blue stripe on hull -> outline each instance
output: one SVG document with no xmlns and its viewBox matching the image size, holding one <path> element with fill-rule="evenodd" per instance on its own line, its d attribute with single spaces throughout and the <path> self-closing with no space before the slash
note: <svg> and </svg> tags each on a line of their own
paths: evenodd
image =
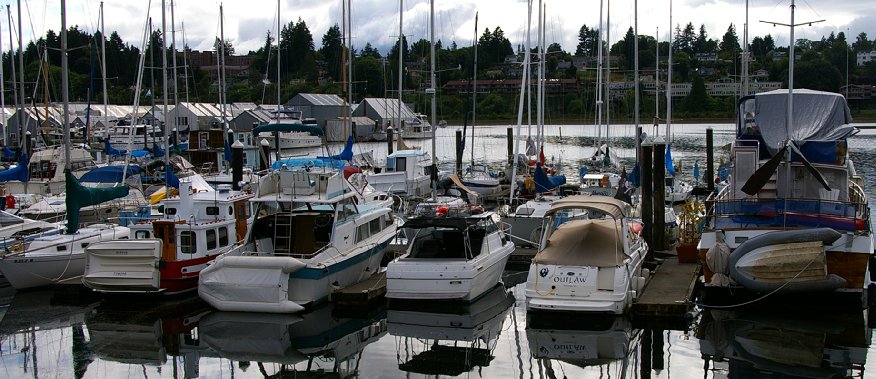
<svg viewBox="0 0 876 379">
<path fill-rule="evenodd" d="M 372 257 L 383 252 L 390 242 L 391 237 L 366 252 L 361 253 L 353 257 L 323 268 L 307 267 L 301 269 L 290 274 L 289 279 L 320 280 L 332 274 L 343 271 Z"/>
</svg>

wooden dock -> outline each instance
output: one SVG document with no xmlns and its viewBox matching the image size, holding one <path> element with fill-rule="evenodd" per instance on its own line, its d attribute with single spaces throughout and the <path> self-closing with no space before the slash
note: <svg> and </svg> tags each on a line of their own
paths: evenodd
<svg viewBox="0 0 876 379">
<path fill-rule="evenodd" d="M 386 293 L 386 276 L 385 272 L 380 272 L 363 281 L 342 289 L 333 292 L 331 296 L 332 301 L 339 307 L 355 307 L 369 305 L 379 300 L 383 299 Z"/>
<path fill-rule="evenodd" d="M 691 298 L 697 282 L 697 265 L 693 263 L 679 263 L 675 256 L 664 260 L 656 270 L 631 310 L 634 317 L 638 319 L 647 319 L 652 320 L 658 318 L 682 321 L 685 313 L 689 310 Z"/>
</svg>

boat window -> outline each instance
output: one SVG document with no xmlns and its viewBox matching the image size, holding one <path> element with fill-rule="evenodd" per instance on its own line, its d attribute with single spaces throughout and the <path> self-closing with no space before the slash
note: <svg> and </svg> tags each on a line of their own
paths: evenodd
<svg viewBox="0 0 876 379">
<path fill-rule="evenodd" d="M 353 203 L 353 198 L 346 198 L 341 201 L 340 206 L 339 214 L 339 218 L 342 219 L 352 216 L 358 213 L 354 201 Z"/>
<path fill-rule="evenodd" d="M 58 245 L 56 248 L 57 251 L 66 251 L 67 249 L 66 245 Z"/>
<path fill-rule="evenodd" d="M 395 171 L 395 159 L 397 159 L 393 157 L 389 157 L 387 158 L 386 167 L 386 172 L 390 172 Z"/>
<path fill-rule="evenodd" d="M 24 220 L 5 212 L 0 212 L 0 227 L 4 227 L 7 226 L 20 224 L 24 222 Z M 0 199 L 0 201 L 5 201 L 5 199 Z"/>
<path fill-rule="evenodd" d="M 488 235 L 492 233 L 495 233 L 498 229 L 497 225 L 495 223 L 492 219 L 486 219 L 481 221 L 479 226 L 484 228 L 483 229 L 485 230 L 485 234 Z"/>
<path fill-rule="evenodd" d="M 370 229 L 372 234 L 375 234 L 382 230 L 380 218 L 376 218 L 370 221 Z"/>
<path fill-rule="evenodd" d="M 219 214 L 219 210 L 218 206 L 208 206 L 207 208 L 206 206 L 206 211 L 207 215 L 217 215 Z"/>
<path fill-rule="evenodd" d="M 165 214 L 168 215 L 176 215 L 176 208 L 165 208 Z"/>
<path fill-rule="evenodd" d="M 179 234 L 179 244 L 181 253 L 189 254 L 193 254 L 196 249 L 196 244 L 194 232 L 190 231 L 181 231 Z"/>
<path fill-rule="evenodd" d="M 206 231 L 207 248 L 209 250 L 215 249 L 217 245 L 217 238 L 216 231 L 212 229 L 210 229 Z"/>
<path fill-rule="evenodd" d="M 406 158 L 404 157 L 397 157 L 395 160 L 395 171 L 402 171 L 402 172 L 406 171 Z"/>
<path fill-rule="evenodd" d="M 135 234 L 135 239 L 145 239 L 150 238 L 150 234 L 149 231 L 144 231 L 140 230 L 142 231 L 136 231 Z"/>
<path fill-rule="evenodd" d="M 383 215 L 382 220 L 382 229 L 388 227 L 393 224 L 393 219 L 391 214 L 387 213 Z"/>
<path fill-rule="evenodd" d="M 230 205 L 228 208 L 228 215 L 230 216 L 234 214 L 233 209 L 232 205 L 231 207 Z"/>
<path fill-rule="evenodd" d="M 228 235 L 228 228 L 226 227 L 222 227 L 218 229 L 219 239 L 219 243 L 220 247 L 223 247 L 228 246 L 229 242 Z"/>
<path fill-rule="evenodd" d="M 89 244 L 90 243 L 81 243 L 81 248 L 85 249 Z"/>
<path fill-rule="evenodd" d="M 367 224 L 359 225 L 357 229 L 358 241 L 363 241 L 369 238 L 370 237 L 369 224 L 365 223 Z"/>
<path fill-rule="evenodd" d="M 518 216 L 529 216 L 533 214 L 535 210 L 534 208 L 525 207 L 521 207 L 516 210 L 515 215 Z"/>
</svg>

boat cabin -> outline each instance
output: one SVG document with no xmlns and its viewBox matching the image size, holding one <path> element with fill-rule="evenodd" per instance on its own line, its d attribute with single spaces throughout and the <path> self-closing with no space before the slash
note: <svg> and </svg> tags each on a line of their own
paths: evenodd
<svg viewBox="0 0 876 379">
<path fill-rule="evenodd" d="M 468 205 L 455 207 L 439 204 L 428 204 L 417 207 L 418 215 L 407 221 L 403 226 L 406 231 L 410 230 L 413 237 L 409 239 L 408 258 L 453 259 L 472 259 L 481 254 L 485 245 L 489 245 L 488 236 L 494 236 L 494 243 L 504 244 L 508 239 L 499 234 L 500 229 L 493 219 L 491 212 L 484 212 L 482 208 Z"/>
</svg>

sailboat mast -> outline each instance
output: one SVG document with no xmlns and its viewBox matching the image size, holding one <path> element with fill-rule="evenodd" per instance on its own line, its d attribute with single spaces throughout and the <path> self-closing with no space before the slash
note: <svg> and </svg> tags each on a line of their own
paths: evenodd
<svg viewBox="0 0 876 379">
<path fill-rule="evenodd" d="M 603 118 L 605 125 L 605 131 L 604 135 L 606 144 L 608 143 L 609 137 L 610 112 L 611 96 L 610 90 L 611 76 L 610 45 L 611 47 L 610 36 L 610 0 L 607 0 L 606 5 L 606 22 L 605 26 L 606 30 L 605 39 L 605 45 L 606 55 L 605 53 L 606 74 L 604 80 L 605 85 L 603 86 L 605 93 L 604 97 L 605 117 Z"/>
<path fill-rule="evenodd" d="M 603 41 L 602 37 L 603 29 L 603 5 L 604 1 L 600 0 L 600 11 L 597 51 L 597 63 L 596 98 L 597 96 L 596 105 L 597 109 L 596 112 L 597 118 L 596 122 L 597 130 L 597 151 L 601 147 L 602 139 L 602 106 L 603 102 L 602 81 L 603 57 Z"/>
<path fill-rule="evenodd" d="M 790 7 L 791 11 L 789 51 L 789 62 L 788 85 L 788 92 L 787 113 L 785 122 L 786 134 L 788 141 L 790 141 L 790 125 L 792 121 L 793 113 L 794 68 L 795 52 L 795 36 L 794 32 L 795 22 L 795 1 L 791 0 L 791 4 Z M 790 173 L 790 168 L 788 172 Z"/>
<path fill-rule="evenodd" d="M 8 145 L 7 136 L 8 131 L 5 131 L 8 127 L 6 115 L 5 100 L 5 96 L 4 73 L 3 75 L 4 70 L 2 66 L 2 58 L 0 58 L 0 109 L 0 118 L 2 118 L 2 125 L 4 129 L 4 135 L 0 136 L 3 140 L 4 145 Z M 0 27 L 0 52 L 3 52 L 2 45 L 2 27 Z"/>
<path fill-rule="evenodd" d="M 348 87 L 347 94 L 347 109 L 345 113 L 345 118 L 348 118 L 352 124 L 352 94 L 353 90 L 352 86 L 353 80 L 353 71 L 352 64 L 353 66 L 352 45 L 352 17 L 351 0 L 347 0 L 347 17 L 345 21 L 347 24 L 347 47 L 346 52 L 348 65 L 347 86 Z"/>
<path fill-rule="evenodd" d="M 640 112 L 639 75 L 639 59 L 638 36 L 638 15 L 637 0 L 634 0 L 634 74 L 634 124 L 637 131 L 640 124 Z M 637 138 L 637 160 L 638 158 L 638 146 L 639 142 Z"/>
<path fill-rule="evenodd" d="M 526 33 L 526 37 L 524 49 L 525 53 L 524 58 L 521 82 L 521 89 L 518 108 L 517 125 L 517 136 L 515 144 L 515 149 L 514 156 L 512 160 L 512 174 L 510 182 L 511 184 L 509 195 L 509 204 L 513 203 L 516 188 L 517 159 L 520 149 L 520 136 L 522 121 L 526 89 L 528 86 L 530 67 L 529 69 L 530 57 L 529 51 L 530 41 L 530 33 L 532 6 L 529 2 L 528 7 Z"/>
<path fill-rule="evenodd" d="M 747 96 L 749 93 L 749 83 L 748 76 L 749 78 L 748 53 L 748 29 L 749 25 L 748 16 L 748 8 L 749 2 L 746 0 L 745 5 L 745 22 L 743 34 L 743 46 L 742 69 L 742 96 Z"/>
<path fill-rule="evenodd" d="M 539 0 L 538 5 L 537 40 L 537 52 L 538 56 L 536 92 L 536 150 L 539 158 L 542 150 L 543 125 L 542 110 L 544 100 L 543 93 L 543 84 L 544 74 L 543 70 L 544 56 L 544 36 L 542 32 L 543 25 L 543 1 Z"/>
<path fill-rule="evenodd" d="M 659 130 L 657 127 L 659 124 L 659 112 L 660 106 L 659 101 L 660 97 L 659 64 L 659 27 L 656 27 L 656 38 L 655 42 L 656 46 L 656 52 L 655 75 L 655 114 L 653 123 L 655 131 L 655 137 L 659 134 Z"/>
<path fill-rule="evenodd" d="M 436 93 L 437 83 L 436 84 L 435 30 L 434 0 L 430 0 L 430 5 L 430 87 L 429 92 L 431 95 L 431 114 L 432 136 L 431 140 L 432 158 L 432 162 L 433 170 L 437 170 L 437 154 L 436 145 L 437 123 L 436 115 L 437 111 Z M 437 183 L 433 183 L 432 198 L 433 202 L 437 202 Z"/>
<path fill-rule="evenodd" d="M 346 45 L 347 25 L 346 19 L 347 17 L 347 0 L 342 0 L 342 25 L 341 23 L 342 39 Z M 345 91 L 348 80 L 347 78 L 346 55 L 342 46 L 341 56 L 342 68 L 342 84 Z M 347 137 L 348 129 L 349 115 L 347 109 L 349 103 L 345 101 L 343 111 L 344 116 L 343 119 L 343 135 Z M 348 90 L 346 95 L 350 95 Z"/>
<path fill-rule="evenodd" d="M 671 138 L 671 129 L 672 107 L 672 73 L 673 69 L 672 34 L 672 0 L 670 0 L 670 4 L 669 21 L 670 25 L 669 34 L 669 52 L 668 56 L 666 100 L 666 130 L 665 134 L 666 142 L 669 142 Z"/>
<path fill-rule="evenodd" d="M 475 148 L 474 141 L 475 134 L 476 108 L 477 86 L 478 49 L 478 20 L 479 12 L 476 12 L 475 22 L 474 41 L 473 77 L 472 86 L 472 114 L 471 141 L 470 145 L 471 151 L 471 166 L 474 165 L 475 156 L 474 152 Z"/>
<path fill-rule="evenodd" d="M 101 65 L 103 100 L 103 105 L 104 113 L 103 111 L 104 127 L 104 137 L 107 141 L 109 137 L 108 112 L 108 99 L 106 73 L 106 50 L 105 41 L 106 41 L 103 2 L 101 2 L 100 8 L 101 30 L 101 38 L 102 36 L 101 45 Z"/>
<path fill-rule="evenodd" d="M 277 0 L 277 66 L 276 65 L 277 73 L 277 111 L 275 117 L 278 123 L 279 122 L 281 106 L 281 76 L 280 72 L 281 64 L 281 52 L 280 47 L 281 25 L 280 0 Z M 279 155 L 279 149 L 277 153 Z M 276 137 L 279 138 L 279 135 Z"/>
<path fill-rule="evenodd" d="M 221 80 L 219 82 L 220 85 L 219 92 L 222 122 L 222 130 L 227 139 L 226 122 L 226 104 L 225 93 L 226 81 L 224 60 L 225 52 L 224 27 L 224 15 L 223 4 L 220 2 L 220 43 L 219 50 L 220 54 L 219 56 L 220 76 Z"/>
<path fill-rule="evenodd" d="M 24 86 L 24 72 L 22 28 L 21 4 L 21 0 L 17 0 L 18 24 L 18 64 L 19 84 L 18 88 L 19 92 L 19 109 L 20 113 L 19 118 L 19 123 L 20 133 L 19 137 L 22 142 L 28 127 L 25 125 L 24 106 L 25 97 Z M 19 145 L 23 147 L 23 142 Z"/>
<path fill-rule="evenodd" d="M 168 86 L 167 63 L 167 55 L 166 38 L 167 34 L 166 13 L 166 4 L 165 0 L 162 0 L 162 44 L 161 48 L 162 56 L 162 67 L 163 105 L 162 113 L 166 119 L 168 112 Z M 165 164 L 169 164 L 169 148 L 164 148 L 164 156 Z M 166 125 L 162 128 L 164 141 L 168 141 L 168 129 Z M 169 182 L 167 179 L 165 183 L 167 194 L 169 194 Z M 170 166 L 165 166 L 166 171 Z M 224 120 L 224 112 L 223 114 L 223 122 Z M 144 125 L 144 130 L 147 128 Z"/>
<path fill-rule="evenodd" d="M 63 130 L 64 134 L 63 139 L 65 147 L 65 171 L 70 171 L 71 167 L 71 147 L 69 117 L 69 97 L 68 92 L 69 88 L 67 46 L 66 8 L 66 0 L 61 0 L 61 34 L 60 38 L 61 42 L 61 72 L 62 100 L 63 112 L 62 116 L 63 124 Z"/>
<path fill-rule="evenodd" d="M 170 8 L 171 12 L 171 42 L 172 64 L 172 82 L 174 101 L 174 106 L 179 105 L 178 96 L 178 80 L 176 50 L 176 37 L 175 10 L 174 1 L 171 0 Z M 170 120 L 170 127 L 173 131 L 177 129 L 177 119 L 175 117 Z M 169 141 L 167 133 L 165 136 L 165 150 L 167 151 Z M 168 124 L 168 116 L 165 110 L 165 124 Z"/>
<path fill-rule="evenodd" d="M 184 45 L 183 52 L 183 65 L 185 82 L 184 87 L 186 102 L 187 104 L 189 101 L 189 93 L 188 84 L 189 80 L 188 75 L 187 52 L 187 45 L 185 32 L 184 21 L 181 24 L 182 31 L 183 45 Z M 179 144 L 179 141 L 175 141 L 176 144 Z"/>
<path fill-rule="evenodd" d="M 401 109 L 403 104 L 402 99 L 402 92 L 403 84 L 402 86 L 403 76 L 403 41 L 404 37 L 403 32 L 403 0 L 399 0 L 399 31 L 398 54 L 398 124 L 395 126 L 398 131 L 399 140 L 401 141 L 403 128 L 402 113 Z"/>
</svg>

